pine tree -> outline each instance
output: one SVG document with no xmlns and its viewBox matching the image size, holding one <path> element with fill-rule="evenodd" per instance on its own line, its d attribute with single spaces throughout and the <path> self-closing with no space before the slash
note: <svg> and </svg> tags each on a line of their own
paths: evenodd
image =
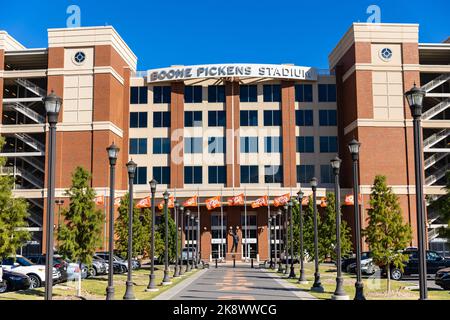
<svg viewBox="0 0 450 320">
<path fill-rule="evenodd" d="M 165 219 L 163 213 L 161 223 L 157 225 L 157 236 L 155 233 L 155 256 L 159 256 L 159 260 L 164 261 L 165 247 Z M 175 251 L 176 253 L 176 243 L 175 239 L 176 235 L 176 227 L 174 219 L 171 216 L 169 211 L 168 218 L 168 228 L 169 232 L 168 237 L 168 247 L 169 249 L 168 254 L 169 262 L 175 260 L 176 256 Z"/>
<path fill-rule="evenodd" d="M 447 238 L 450 242 L 450 185 L 450 169 L 446 175 L 446 181 L 447 179 L 445 190 L 446 190 L 446 194 L 431 203 L 431 207 L 437 211 L 440 215 L 442 219 L 448 226 L 440 230 L 440 237 Z"/>
<path fill-rule="evenodd" d="M 143 256 L 146 252 L 149 253 L 151 225 L 151 209 L 138 209 L 133 206 L 133 224 L 132 257 Z M 123 257 L 128 257 L 128 220 L 129 216 L 128 212 L 129 200 L 129 194 L 127 193 L 122 199 L 118 212 L 119 214 L 115 224 L 115 229 L 117 238 L 115 246 L 119 254 Z"/>
<path fill-rule="evenodd" d="M 9 256 L 14 256 L 19 248 L 32 238 L 29 232 L 23 228 L 28 227 L 27 219 L 29 215 L 27 211 L 29 206 L 24 198 L 14 198 L 12 192 L 14 185 L 14 178 L 11 176 L 0 176 L 0 260 Z M 0 167 L 4 166 L 6 162 L 6 158 L 0 157 Z M 3 137 L 0 137 L 0 148 L 1 150 L 5 142 Z"/>
<path fill-rule="evenodd" d="M 62 224 L 58 233 L 59 251 L 63 256 L 75 261 L 88 265 L 92 264 L 93 255 L 98 247 L 101 245 L 101 235 L 103 219 L 102 211 L 96 209 L 94 199 L 96 195 L 94 190 L 90 186 L 91 174 L 81 167 L 77 167 L 72 175 L 72 185 L 65 193 L 70 199 L 70 204 L 68 209 L 64 209 L 61 214 L 64 218 L 65 223 Z"/>
<path fill-rule="evenodd" d="M 372 253 L 374 263 L 380 266 L 385 266 L 387 274 L 387 291 L 390 292 L 390 266 L 393 265 L 403 271 L 404 263 L 409 258 L 400 252 L 410 243 L 412 236 L 411 228 L 408 224 L 404 223 L 398 198 L 387 185 L 385 176 L 376 176 L 371 192 L 370 201 L 370 208 L 368 211 L 368 226 L 363 232 Z"/>
</svg>

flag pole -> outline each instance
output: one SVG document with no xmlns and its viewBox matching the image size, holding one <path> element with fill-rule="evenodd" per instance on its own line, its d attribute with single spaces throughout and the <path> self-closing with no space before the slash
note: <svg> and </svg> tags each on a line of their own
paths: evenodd
<svg viewBox="0 0 450 320">
<path fill-rule="evenodd" d="M 270 186 L 267 186 L 267 195 L 268 213 L 268 225 L 267 223 L 268 229 L 268 238 L 269 246 L 268 244 L 269 252 L 269 258 L 270 264 L 272 261 L 272 249 L 271 242 L 272 244 L 271 233 L 271 224 L 269 223 L 270 219 Z"/>
<path fill-rule="evenodd" d="M 199 191 L 199 187 L 197 187 L 197 200 L 198 218 L 198 227 L 197 242 L 198 240 L 197 247 L 197 254 L 200 260 L 201 260 L 201 254 L 200 256 L 201 248 L 201 227 L 200 208 L 200 200 Z"/>
<path fill-rule="evenodd" d="M 223 257 L 222 256 L 222 252 L 223 232 L 223 202 L 222 204 L 223 198 L 223 190 L 221 187 L 221 197 L 220 201 L 221 207 L 221 238 L 219 248 L 219 257 L 222 262 Z"/>
<path fill-rule="evenodd" d="M 106 248 L 107 234 L 106 236 L 107 228 L 107 208 L 105 199 L 106 199 L 107 192 L 105 189 L 104 204 L 104 241 L 103 239 L 104 246 L 104 250 L 108 250 Z"/>
<path fill-rule="evenodd" d="M 244 187 L 244 208 L 245 226 L 245 262 L 249 261 L 247 260 L 249 255 L 248 236 L 247 238 L 248 233 L 247 218 L 247 207 L 246 202 L 247 200 L 246 187 Z"/>
</svg>

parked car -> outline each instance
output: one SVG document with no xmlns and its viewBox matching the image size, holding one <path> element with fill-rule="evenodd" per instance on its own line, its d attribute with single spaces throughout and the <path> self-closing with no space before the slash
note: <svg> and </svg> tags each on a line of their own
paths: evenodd
<svg viewBox="0 0 450 320">
<path fill-rule="evenodd" d="M 450 290 L 450 268 L 446 268 L 438 270 L 435 276 L 435 284 L 439 286 L 445 290 Z"/>
<path fill-rule="evenodd" d="M 64 258 L 60 255 L 54 253 L 53 262 L 54 267 L 58 269 L 61 273 L 61 278 L 59 282 L 64 282 L 73 280 L 78 278 L 78 274 L 80 270 L 79 264 L 71 262 L 70 260 Z M 28 259 L 35 264 L 45 265 L 46 261 L 46 257 L 45 253 L 40 255 L 31 255 L 27 256 L 27 260 Z M 82 279 L 87 278 L 87 271 L 85 270 L 81 275 Z"/>
<path fill-rule="evenodd" d="M 378 268 L 374 263 L 372 258 L 361 259 L 361 273 L 367 275 L 374 275 Z M 356 262 L 347 266 L 347 270 L 345 270 L 349 273 L 356 273 Z"/>
<path fill-rule="evenodd" d="M 286 255 L 283 253 L 282 252 L 280 259 L 282 264 L 286 264 Z M 300 263 L 299 258 L 295 256 L 293 258 L 293 263 L 295 264 Z M 291 262 L 291 257 L 289 254 L 287 257 L 287 263 L 290 264 Z"/>
<path fill-rule="evenodd" d="M 393 280 L 398 280 L 402 279 L 405 275 L 407 276 L 419 274 L 418 249 L 412 249 L 403 250 L 403 253 L 408 255 L 408 261 L 405 262 L 404 269 L 403 271 L 391 264 L 390 271 L 390 275 Z M 426 258 L 427 272 L 428 275 L 435 275 L 438 271 L 438 270 L 450 267 L 450 259 L 447 259 L 438 254 L 437 252 L 428 250 L 426 254 Z M 382 269 L 382 275 L 386 277 L 386 269 L 384 266 Z"/>
<path fill-rule="evenodd" d="M 89 277 L 93 277 L 99 275 L 107 274 L 108 272 L 108 268 L 109 268 L 107 263 L 105 260 L 98 257 L 98 259 L 94 258 L 96 257 L 94 256 L 92 261 L 92 265 L 88 268 L 88 273 Z"/>
<path fill-rule="evenodd" d="M 16 272 L 0 269 L 0 294 L 9 291 L 16 291 L 29 289 L 31 285 L 30 277 L 26 275 Z"/>
<path fill-rule="evenodd" d="M 134 258 L 132 258 L 132 268 L 133 270 L 141 268 L 141 264 L 138 259 Z M 115 251 L 115 255 L 127 263 L 127 267 L 128 265 L 128 260 L 124 257 L 116 252 Z"/>
<path fill-rule="evenodd" d="M 118 265 L 118 273 L 126 273 L 128 270 L 128 265 L 126 261 L 115 255 L 113 255 L 113 264 Z M 109 261 L 109 252 L 97 252 L 96 255 L 97 256 L 105 260 L 105 261 Z M 116 267 L 113 269 L 115 269 L 114 272 L 116 272 Z"/>
<path fill-rule="evenodd" d="M 118 262 L 114 261 L 113 262 L 113 270 L 114 274 L 120 274 L 126 272 L 123 265 Z M 109 271 L 109 264 L 108 260 L 104 259 L 102 254 L 102 256 L 95 254 L 94 254 L 93 258 L 96 260 L 101 261 L 101 262 L 106 264 L 106 273 L 110 272 Z"/>
<path fill-rule="evenodd" d="M 342 259 L 341 267 L 343 271 L 348 272 L 349 272 L 348 267 L 350 265 L 356 263 L 356 254 L 355 254 L 351 257 L 347 257 L 349 258 Z M 371 257 L 371 252 L 362 252 L 361 255 L 361 261 L 365 260 Z"/>
<path fill-rule="evenodd" d="M 26 275 L 30 278 L 30 288 L 37 288 L 43 286 L 46 280 L 45 275 L 45 265 L 41 265 L 33 264 L 31 261 L 20 255 L 16 255 L 16 257 L 10 257 L 3 260 L 1 266 L 3 269 L 12 271 Z M 59 270 L 53 267 L 53 278 L 55 284 L 61 279 L 61 274 Z"/>
</svg>

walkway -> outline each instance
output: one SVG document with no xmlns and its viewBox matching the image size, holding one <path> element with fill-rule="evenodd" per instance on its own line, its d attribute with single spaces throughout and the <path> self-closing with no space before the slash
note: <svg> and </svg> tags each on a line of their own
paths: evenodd
<svg viewBox="0 0 450 320">
<path fill-rule="evenodd" d="M 298 288 L 294 285 L 284 280 L 278 274 L 269 273 L 262 269 L 252 269 L 249 264 L 237 264 L 235 269 L 231 264 L 219 264 L 217 270 L 212 263 L 209 269 L 202 270 L 188 279 L 158 296 L 156 300 L 300 300 L 298 299 L 307 300 L 314 299 L 314 297 Z"/>
</svg>

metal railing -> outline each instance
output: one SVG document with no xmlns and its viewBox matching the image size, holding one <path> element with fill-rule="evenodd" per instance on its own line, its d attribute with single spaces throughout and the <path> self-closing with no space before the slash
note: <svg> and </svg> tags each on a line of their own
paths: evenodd
<svg viewBox="0 0 450 320">
<path fill-rule="evenodd" d="M 444 139 L 448 136 L 450 135 L 450 129 L 444 129 L 440 131 L 439 132 L 432 135 L 426 139 L 425 139 L 423 144 L 424 148 L 429 148 L 431 147 L 440 141 Z"/>
<path fill-rule="evenodd" d="M 43 152 L 45 151 L 45 145 L 29 135 L 24 133 L 15 133 L 14 136 L 30 146 L 34 148 L 38 151 Z"/>
<path fill-rule="evenodd" d="M 445 158 L 448 154 L 446 153 L 436 153 L 426 159 L 424 163 L 425 165 L 425 169 L 427 169 L 429 168 L 436 163 L 441 160 Z"/>
<path fill-rule="evenodd" d="M 15 102 L 11 103 L 6 103 L 5 106 L 10 108 L 16 111 L 21 113 L 39 124 L 41 124 L 45 123 L 45 117 L 43 116 L 19 102 Z"/>
<path fill-rule="evenodd" d="M 443 178 L 446 174 L 449 169 L 450 171 L 450 164 L 447 164 L 447 165 L 439 169 L 432 174 L 427 177 L 426 176 L 425 183 L 428 187 L 429 186 L 435 183 L 439 180 Z"/>
<path fill-rule="evenodd" d="M 450 73 L 445 73 L 441 75 L 428 83 L 422 86 L 421 89 L 428 93 L 429 92 L 437 87 L 450 79 Z"/>
<path fill-rule="evenodd" d="M 17 79 L 16 78 L 15 82 L 24 87 L 28 90 L 37 95 L 41 97 L 45 97 L 47 93 L 46 90 L 43 89 L 32 82 L 28 80 L 21 78 Z"/>
<path fill-rule="evenodd" d="M 423 113 L 422 118 L 422 120 L 429 120 L 440 113 L 446 110 L 450 105 L 450 98 L 448 98 L 438 104 L 434 107 L 427 111 Z"/>
</svg>

